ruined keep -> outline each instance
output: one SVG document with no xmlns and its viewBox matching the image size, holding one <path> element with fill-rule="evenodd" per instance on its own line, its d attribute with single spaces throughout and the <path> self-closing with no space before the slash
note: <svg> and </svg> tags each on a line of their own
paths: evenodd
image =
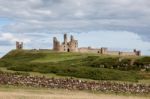
<svg viewBox="0 0 150 99">
<path fill-rule="evenodd" d="M 53 49 L 54 51 L 63 52 L 73 52 L 88 53 L 95 53 L 103 55 L 111 55 L 126 56 L 141 56 L 141 51 L 137 51 L 135 48 L 133 51 L 134 52 L 129 52 L 115 51 L 111 51 L 107 49 L 109 48 L 101 47 L 103 48 L 98 48 L 84 47 L 78 48 L 78 41 L 74 39 L 75 38 L 71 35 L 69 43 L 67 40 L 67 34 L 64 34 L 64 40 L 61 44 L 60 41 L 59 42 L 55 36 L 53 39 Z"/>
<path fill-rule="evenodd" d="M 74 38 L 71 34 L 70 40 L 68 43 L 67 34 L 64 34 L 64 40 L 61 44 L 60 41 L 59 42 L 55 36 L 53 39 L 53 49 L 54 51 L 65 52 L 78 52 L 78 41 L 74 39 Z"/>
<path fill-rule="evenodd" d="M 135 49 L 131 52 L 115 51 L 107 50 L 109 49 L 104 47 L 98 48 L 84 47 L 78 48 L 78 40 L 75 40 L 73 36 L 71 34 L 70 39 L 70 41 L 68 41 L 67 34 L 64 34 L 64 40 L 61 44 L 60 40 L 59 42 L 55 36 L 53 39 L 53 49 L 52 49 L 53 51 L 62 52 L 72 52 L 87 53 L 93 53 L 103 55 L 110 55 L 125 56 L 141 56 L 141 51 Z M 17 40 L 16 45 L 16 49 L 23 49 L 23 42 L 18 42 Z M 51 50 L 49 49 L 38 49 L 41 50 Z"/>
<path fill-rule="evenodd" d="M 16 49 L 23 49 L 23 42 L 20 42 L 16 41 Z"/>
</svg>

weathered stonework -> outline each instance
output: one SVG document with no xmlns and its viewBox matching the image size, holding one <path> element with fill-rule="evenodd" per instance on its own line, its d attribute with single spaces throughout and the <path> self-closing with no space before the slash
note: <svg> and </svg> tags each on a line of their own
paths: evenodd
<svg viewBox="0 0 150 99">
<path fill-rule="evenodd" d="M 23 49 L 23 42 L 20 42 L 16 41 L 16 49 Z"/>
<path fill-rule="evenodd" d="M 126 56 L 141 56 L 141 52 L 134 49 L 133 52 L 128 52 L 114 51 L 110 51 L 106 48 L 102 48 L 96 49 L 88 47 L 89 48 L 79 48 L 79 52 L 84 53 L 96 53 L 104 55 L 113 55 Z"/>
<path fill-rule="evenodd" d="M 73 52 L 88 53 L 95 53 L 105 55 L 111 55 L 126 56 L 140 56 L 141 54 L 141 52 L 136 50 L 135 48 L 133 51 L 134 52 L 129 52 L 113 51 L 109 51 L 108 48 L 103 48 L 105 47 L 100 48 L 96 48 L 86 47 L 78 48 L 78 41 L 73 39 L 75 38 L 72 36 L 71 35 L 70 40 L 68 43 L 67 38 L 67 34 L 64 34 L 64 42 L 62 42 L 62 44 L 58 41 L 56 37 L 53 38 L 53 49 L 54 51 L 65 52 Z"/>
<path fill-rule="evenodd" d="M 53 49 L 54 51 L 65 52 L 78 52 L 78 41 L 74 39 L 73 35 L 72 37 L 71 35 L 70 40 L 68 43 L 67 38 L 67 34 L 64 34 L 64 43 L 63 41 L 61 45 L 60 42 L 60 40 L 59 42 L 55 36 L 53 39 Z"/>
</svg>

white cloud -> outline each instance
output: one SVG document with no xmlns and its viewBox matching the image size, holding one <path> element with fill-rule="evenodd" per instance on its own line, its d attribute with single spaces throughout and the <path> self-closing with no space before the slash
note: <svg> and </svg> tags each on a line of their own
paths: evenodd
<svg viewBox="0 0 150 99">
<path fill-rule="evenodd" d="M 75 16 L 78 18 L 80 18 L 84 17 L 85 13 L 84 15 L 83 11 L 79 10 L 80 11 L 75 12 Z"/>
<path fill-rule="evenodd" d="M 22 37 L 21 33 L 20 35 L 14 35 L 11 33 L 3 33 L 1 34 L 0 35 L 0 40 L 3 40 L 7 42 L 7 41 L 13 43 L 17 41 L 21 41 L 25 43 L 29 43 L 30 41 L 30 39 Z"/>
</svg>

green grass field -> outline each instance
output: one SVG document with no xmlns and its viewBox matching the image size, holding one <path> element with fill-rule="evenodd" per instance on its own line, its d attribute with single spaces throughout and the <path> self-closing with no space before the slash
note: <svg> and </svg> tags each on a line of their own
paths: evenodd
<svg viewBox="0 0 150 99">
<path fill-rule="evenodd" d="M 82 53 L 61 53 L 48 50 L 47 51 L 39 50 L 14 50 L 12 51 L 11 51 L 1 59 L 0 60 L 0 66 L 2 70 L 9 71 L 19 71 L 28 72 L 36 74 L 37 73 L 41 73 L 45 75 L 51 75 L 61 77 L 74 77 L 88 79 L 99 80 L 103 80 L 124 81 L 131 81 L 136 82 L 140 80 L 141 82 L 145 82 L 149 81 L 150 77 L 150 73 L 149 71 L 145 71 L 141 72 L 140 69 L 142 69 L 143 64 L 149 64 L 150 62 L 150 57 L 125 57 L 111 56 L 94 54 Z M 131 60 L 132 60 L 136 61 L 135 62 L 134 66 L 130 65 Z M 119 58 L 123 59 L 121 60 L 123 61 L 119 62 Z"/>
</svg>

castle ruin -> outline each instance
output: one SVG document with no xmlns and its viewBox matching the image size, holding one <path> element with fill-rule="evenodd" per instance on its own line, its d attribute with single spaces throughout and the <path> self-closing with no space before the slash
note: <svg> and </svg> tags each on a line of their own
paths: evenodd
<svg viewBox="0 0 150 99">
<path fill-rule="evenodd" d="M 54 51 L 65 52 L 78 52 L 78 41 L 74 39 L 74 38 L 71 34 L 70 40 L 68 43 L 67 34 L 64 34 L 64 40 L 61 44 L 60 41 L 59 42 L 55 36 L 53 39 L 53 49 Z"/>
<path fill-rule="evenodd" d="M 16 41 L 16 49 L 23 49 L 23 42 L 20 42 Z"/>
<path fill-rule="evenodd" d="M 133 51 L 134 52 L 129 52 L 115 51 L 111 51 L 107 49 L 109 48 L 103 48 L 105 47 L 99 48 L 94 48 L 88 47 L 86 48 L 79 48 L 79 52 L 82 53 L 97 53 L 103 55 L 111 55 L 124 56 L 141 56 L 141 51 L 137 51 L 135 48 Z"/>
<path fill-rule="evenodd" d="M 139 56 L 141 55 L 141 51 L 137 51 L 135 48 L 133 51 L 134 52 L 130 52 L 114 51 L 109 51 L 108 48 L 103 48 L 105 47 L 99 48 L 84 47 L 78 48 L 78 41 L 73 39 L 75 38 L 71 35 L 69 43 L 67 40 L 67 34 L 64 34 L 64 42 L 60 43 L 60 40 L 59 42 L 55 36 L 53 39 L 53 49 L 54 51 L 63 52 L 73 52 L 88 53 L 95 53 L 103 55 L 111 55 L 126 56 Z"/>
<path fill-rule="evenodd" d="M 135 49 L 131 52 L 116 51 L 112 51 L 108 50 L 109 49 L 104 47 L 98 48 L 84 47 L 78 48 L 78 40 L 75 40 L 73 36 L 71 34 L 70 39 L 70 41 L 68 41 L 67 34 L 64 34 L 64 40 L 61 44 L 60 40 L 59 42 L 55 36 L 53 39 L 53 49 L 52 49 L 53 51 L 62 52 L 72 52 L 87 53 L 93 53 L 103 55 L 110 55 L 125 56 L 141 56 L 141 51 Z M 23 49 L 23 42 L 18 42 L 17 40 L 16 45 L 16 49 Z M 45 50 L 49 50 L 51 49 L 47 49 Z M 38 49 L 41 50 L 43 49 Z"/>
</svg>

